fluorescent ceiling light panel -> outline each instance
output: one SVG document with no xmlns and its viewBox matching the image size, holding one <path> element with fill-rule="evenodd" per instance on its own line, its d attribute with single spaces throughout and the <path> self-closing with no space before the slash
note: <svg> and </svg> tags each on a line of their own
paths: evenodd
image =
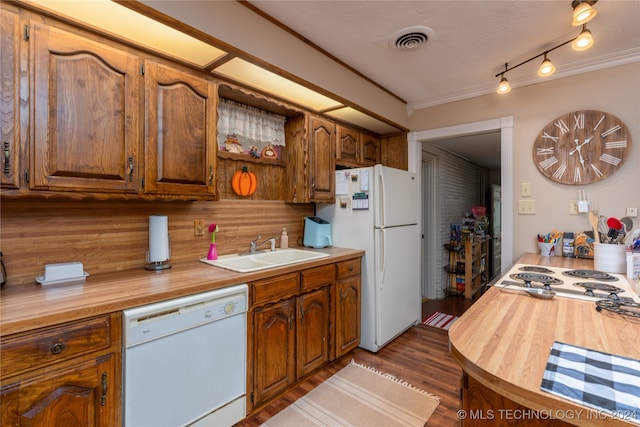
<svg viewBox="0 0 640 427">
<path fill-rule="evenodd" d="M 347 107 L 330 111 L 325 113 L 326 115 L 338 120 L 354 124 L 361 127 L 382 135 L 399 132 L 399 129 L 385 123 L 350 107 Z"/>
<path fill-rule="evenodd" d="M 278 75 L 238 58 L 234 59 L 216 68 L 215 72 L 245 84 L 249 86 L 280 97 L 316 111 L 338 107 L 342 105 L 336 101 Z"/>
<path fill-rule="evenodd" d="M 158 52 L 179 58 L 202 67 L 224 56 L 226 52 L 165 25 L 111 1 L 107 0 L 30 0 L 30 2 L 92 26 L 105 30 L 113 34 L 129 40 Z"/>
</svg>

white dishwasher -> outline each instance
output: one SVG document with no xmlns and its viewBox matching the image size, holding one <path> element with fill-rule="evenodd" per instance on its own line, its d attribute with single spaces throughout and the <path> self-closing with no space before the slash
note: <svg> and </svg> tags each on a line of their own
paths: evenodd
<svg viewBox="0 0 640 427">
<path fill-rule="evenodd" d="M 123 365 L 124 423 L 126 427 L 231 426 L 246 416 L 246 387 L 247 285 L 242 284 L 123 311 L 124 348 Z"/>
</svg>

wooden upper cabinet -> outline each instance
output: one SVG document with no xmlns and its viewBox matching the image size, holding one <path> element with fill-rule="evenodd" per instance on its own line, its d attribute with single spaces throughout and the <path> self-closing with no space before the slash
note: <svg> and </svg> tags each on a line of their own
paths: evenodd
<svg viewBox="0 0 640 427">
<path fill-rule="evenodd" d="M 358 165 L 360 158 L 360 140 L 358 131 L 339 125 L 337 127 L 336 146 L 336 163 L 347 165 Z"/>
<path fill-rule="evenodd" d="M 318 116 L 300 114 L 300 115 L 288 118 L 285 125 L 286 139 L 287 172 L 285 201 L 297 203 L 322 202 L 332 202 L 336 199 L 334 194 L 335 182 L 335 123 Z"/>
<path fill-rule="evenodd" d="M 20 160 L 21 145 L 20 120 L 22 116 L 20 108 L 20 44 L 21 36 L 19 15 L 8 10 L 0 9 L 0 28 L 3 39 L 0 45 L 0 73 L 2 77 L 0 81 L 0 146 L 2 162 L 1 161 L 0 182 L 2 188 L 15 189 L 20 187 Z"/>
<path fill-rule="evenodd" d="M 408 142 L 406 133 L 405 133 L 382 137 L 381 143 L 381 164 L 391 167 L 404 170 L 408 170 Z"/>
<path fill-rule="evenodd" d="M 30 26 L 30 72 L 33 84 L 32 91 L 33 131 L 31 156 L 30 189 L 94 192 L 138 192 L 139 103 L 139 60 L 136 56 L 90 39 L 33 21 Z"/>
<path fill-rule="evenodd" d="M 183 195 L 207 198 L 212 198 L 216 192 L 216 166 L 217 144 L 216 140 L 217 104 L 216 84 L 193 74 L 150 61 L 145 61 L 145 175 L 144 192 L 154 194 Z"/>
<path fill-rule="evenodd" d="M 372 134 L 347 127 L 341 125 L 337 125 L 336 150 L 336 164 L 347 167 L 362 167 L 371 166 L 380 163 L 380 138 Z"/>
<path fill-rule="evenodd" d="M 335 124 L 328 120 L 313 116 L 311 116 L 309 122 L 309 177 L 308 175 L 310 192 L 309 199 L 310 202 L 328 202 L 332 203 L 335 199 L 334 189 L 335 187 Z"/>
<path fill-rule="evenodd" d="M 381 163 L 381 153 L 380 151 L 381 139 L 377 136 L 364 132 L 360 132 L 361 154 L 360 163 L 364 166 L 372 166 Z"/>
</svg>

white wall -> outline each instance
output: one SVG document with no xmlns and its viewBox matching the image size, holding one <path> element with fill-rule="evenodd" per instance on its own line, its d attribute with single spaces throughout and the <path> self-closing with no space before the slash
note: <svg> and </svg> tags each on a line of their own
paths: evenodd
<svg viewBox="0 0 640 427">
<path fill-rule="evenodd" d="M 514 260 L 526 252 L 537 252 L 535 235 L 556 229 L 562 231 L 578 231 L 590 229 L 587 215 L 569 215 L 569 200 L 576 199 L 578 190 L 585 190 L 601 215 L 623 217 L 626 207 L 640 207 L 640 62 L 617 67 L 514 89 L 507 95 L 494 94 L 416 111 L 410 119 L 410 130 L 421 131 L 509 116 L 513 116 L 513 167 L 512 186 L 513 232 L 512 240 Z M 532 150 L 534 139 L 543 127 L 553 119 L 565 113 L 584 109 L 600 110 L 616 115 L 626 123 L 632 135 L 632 143 L 629 156 L 624 165 L 613 175 L 601 182 L 579 186 L 558 184 L 543 177 L 538 171 L 532 157 Z M 536 215 L 517 215 L 517 204 L 520 197 L 520 185 L 523 181 L 531 184 L 532 198 L 536 200 Z M 634 218 L 634 227 L 640 227 L 640 218 Z M 503 240 L 510 237 L 503 234 Z"/>
</svg>

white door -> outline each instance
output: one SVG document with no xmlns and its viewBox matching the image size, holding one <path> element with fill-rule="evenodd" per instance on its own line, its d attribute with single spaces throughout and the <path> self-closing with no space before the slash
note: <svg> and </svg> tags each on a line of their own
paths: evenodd
<svg viewBox="0 0 640 427">
<path fill-rule="evenodd" d="M 418 224 L 409 226 L 395 227 L 375 230 L 375 264 L 376 308 L 378 312 L 376 319 L 376 344 L 381 346 L 411 326 L 420 321 L 421 304 L 420 279 L 420 242 Z"/>
</svg>

